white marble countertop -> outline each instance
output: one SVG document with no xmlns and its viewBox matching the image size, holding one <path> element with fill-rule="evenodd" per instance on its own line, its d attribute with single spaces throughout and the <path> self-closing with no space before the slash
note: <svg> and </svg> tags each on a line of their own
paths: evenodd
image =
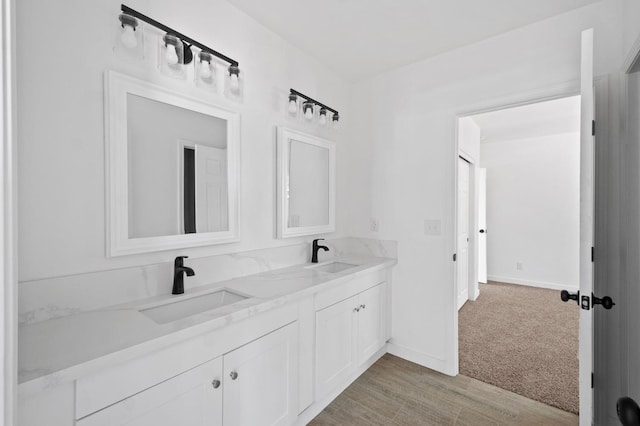
<svg viewBox="0 0 640 426">
<path fill-rule="evenodd" d="M 67 382 L 123 361 L 152 352 L 157 349 L 210 331 L 337 285 L 347 282 L 358 276 L 395 265 L 396 259 L 354 255 L 335 258 L 323 263 L 341 262 L 359 265 L 336 274 L 313 269 L 313 264 L 304 264 L 243 277 L 190 289 L 188 279 L 185 280 L 185 294 L 178 296 L 169 294 L 23 326 L 19 328 L 18 348 L 19 368 L 18 374 L 20 395 L 26 395 Z M 148 307 L 188 298 L 222 289 L 226 289 L 249 297 L 238 302 L 172 322 L 160 325 L 139 311 Z"/>
</svg>

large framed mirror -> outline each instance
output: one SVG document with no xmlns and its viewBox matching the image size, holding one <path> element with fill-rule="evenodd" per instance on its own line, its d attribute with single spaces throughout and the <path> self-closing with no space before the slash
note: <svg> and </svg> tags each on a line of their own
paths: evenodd
<svg viewBox="0 0 640 426">
<path fill-rule="evenodd" d="M 108 70 L 105 74 L 105 111 L 107 156 L 108 256 L 116 256 L 238 241 L 239 137 L 239 114 L 153 84 Z"/>
<path fill-rule="evenodd" d="M 326 233 L 335 231 L 335 165 L 336 149 L 334 143 L 320 138 L 283 127 L 279 127 L 277 133 L 277 178 L 278 192 L 277 209 L 278 237 L 283 238 Z"/>
</svg>

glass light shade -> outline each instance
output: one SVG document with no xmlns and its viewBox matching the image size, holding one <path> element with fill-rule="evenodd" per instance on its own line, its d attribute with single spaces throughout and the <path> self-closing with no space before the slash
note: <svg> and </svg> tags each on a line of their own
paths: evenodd
<svg viewBox="0 0 640 426">
<path fill-rule="evenodd" d="M 238 66 L 234 65 L 230 65 L 227 70 L 226 76 L 225 87 L 225 95 L 229 98 L 233 100 L 241 102 L 243 100 L 244 92 L 244 72 L 241 72 Z"/>
<path fill-rule="evenodd" d="M 123 57 L 135 59 L 142 59 L 144 56 L 144 46 L 143 27 L 136 18 L 127 14 L 123 13 L 118 16 L 118 26 L 117 24 L 114 45 L 114 52 Z"/>
<path fill-rule="evenodd" d="M 162 73 L 171 77 L 183 79 L 187 76 L 183 65 L 184 61 L 184 46 L 181 40 L 177 37 L 170 34 L 167 34 L 160 38 L 158 56 L 159 68 Z"/>
<path fill-rule="evenodd" d="M 293 94 L 289 94 L 287 102 L 287 106 L 286 111 L 287 111 L 287 115 L 292 118 L 296 118 L 298 115 L 299 108 L 298 99 L 297 95 Z"/>
<path fill-rule="evenodd" d="M 325 108 L 321 108 L 319 115 L 319 124 L 323 126 L 325 126 L 327 123 L 327 109 Z"/>
<path fill-rule="evenodd" d="M 202 51 L 197 54 L 195 61 L 195 69 L 194 78 L 196 86 L 212 90 L 216 90 L 216 81 L 215 62 L 212 54 L 208 52 Z"/>
<path fill-rule="evenodd" d="M 304 116 L 306 120 L 310 121 L 313 119 L 314 115 L 314 106 L 313 102 L 308 101 L 304 101 L 303 106 Z"/>
</svg>

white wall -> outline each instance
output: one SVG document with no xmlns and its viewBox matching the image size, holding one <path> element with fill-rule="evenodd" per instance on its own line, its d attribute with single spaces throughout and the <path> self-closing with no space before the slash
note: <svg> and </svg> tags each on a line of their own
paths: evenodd
<svg viewBox="0 0 640 426">
<path fill-rule="evenodd" d="M 487 240 L 488 276 L 489 280 L 559 289 L 577 290 L 579 285 L 579 210 L 580 136 L 578 132 L 544 137 L 487 143 L 481 144 L 480 165 L 487 170 Z M 515 263 L 522 263 L 522 269 L 518 270 Z"/>
<path fill-rule="evenodd" d="M 211 94 L 212 102 L 241 112 L 241 243 L 110 259 L 105 258 L 105 175 L 103 105 L 103 71 L 111 69 L 197 96 L 202 94 L 189 82 L 179 82 L 159 74 L 153 56 L 142 62 L 125 61 L 114 54 L 112 49 L 121 1 L 112 0 L 43 2 L 35 0 L 21 0 L 17 2 L 19 155 L 20 280 L 24 281 L 170 261 L 178 254 L 199 257 L 299 243 L 310 239 L 275 240 L 275 182 L 276 176 L 275 125 L 286 124 L 284 109 L 289 88 L 293 87 L 339 110 L 343 130 L 328 136 L 337 142 L 337 199 L 336 238 L 347 233 L 346 129 L 350 121 L 348 85 L 342 78 L 223 0 L 188 0 L 180 2 L 132 0 L 128 5 L 239 61 L 246 75 L 244 104 L 237 104 Z M 155 53 L 156 45 L 146 45 L 147 51 Z"/>
<path fill-rule="evenodd" d="M 458 318 L 454 313 L 454 265 L 452 261 L 454 250 L 454 172 L 456 115 L 577 90 L 580 68 L 580 31 L 595 27 L 596 53 L 596 75 L 615 72 L 621 61 L 619 23 L 621 19 L 617 3 L 606 1 L 589 6 L 459 49 L 392 71 L 359 83 L 354 87 L 353 97 L 358 103 L 353 131 L 354 143 L 351 148 L 351 179 L 352 184 L 351 227 L 355 235 L 399 240 L 399 263 L 394 272 L 392 350 L 417 362 L 452 374 L 457 371 L 457 342 L 454 338 Z M 423 223 L 425 219 L 441 219 L 442 233 L 439 237 L 424 236 Z M 379 219 L 379 233 L 369 231 L 367 218 Z"/>
<path fill-rule="evenodd" d="M 638 38 L 640 35 L 640 11 L 640 3 L 636 0 L 622 0 L 623 15 L 623 24 L 622 29 L 623 35 L 622 44 L 623 52 L 626 56 L 634 44 L 634 43 L 638 42 Z"/>
</svg>

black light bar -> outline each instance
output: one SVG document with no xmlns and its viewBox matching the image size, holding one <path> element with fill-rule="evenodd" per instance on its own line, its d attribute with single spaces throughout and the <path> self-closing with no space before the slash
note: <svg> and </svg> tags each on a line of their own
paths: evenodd
<svg viewBox="0 0 640 426">
<path fill-rule="evenodd" d="M 134 17 L 165 32 L 177 37 L 190 45 L 197 47 L 203 51 L 207 52 L 228 63 L 232 66 L 238 67 L 239 63 L 236 61 L 198 42 L 151 18 L 123 4 L 121 6 L 121 11 L 126 14 Z"/>
</svg>

